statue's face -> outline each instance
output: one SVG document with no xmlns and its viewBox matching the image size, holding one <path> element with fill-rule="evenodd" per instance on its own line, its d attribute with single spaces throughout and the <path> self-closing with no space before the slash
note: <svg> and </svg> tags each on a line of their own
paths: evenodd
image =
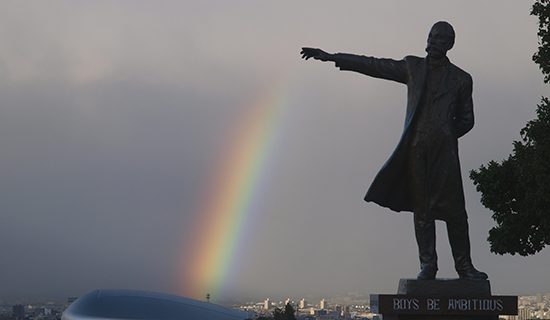
<svg viewBox="0 0 550 320">
<path fill-rule="evenodd" d="M 454 32 L 449 24 L 444 22 L 437 22 L 432 28 L 430 32 L 428 37 L 426 51 L 429 57 L 440 58 L 446 55 L 446 52 L 451 49 L 454 43 Z"/>
</svg>

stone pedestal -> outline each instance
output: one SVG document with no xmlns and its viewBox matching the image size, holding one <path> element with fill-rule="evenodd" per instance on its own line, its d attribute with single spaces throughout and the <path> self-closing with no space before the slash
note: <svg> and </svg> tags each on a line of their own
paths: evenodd
<svg viewBox="0 0 550 320">
<path fill-rule="evenodd" d="M 479 297 L 484 296 L 491 296 L 490 280 L 483 280 L 477 281 L 458 279 L 444 279 L 428 280 L 406 279 L 400 279 L 397 294 L 406 295 L 419 295 L 423 296 L 436 295 L 440 295 L 444 293 L 448 295 L 475 296 Z"/>
<path fill-rule="evenodd" d="M 400 279 L 397 295 L 371 294 L 371 312 L 382 314 L 383 320 L 494 320 L 498 320 L 498 315 L 517 315 L 517 296 L 492 296 L 489 280 L 477 281 L 458 279 L 440 279 L 432 280 Z"/>
</svg>

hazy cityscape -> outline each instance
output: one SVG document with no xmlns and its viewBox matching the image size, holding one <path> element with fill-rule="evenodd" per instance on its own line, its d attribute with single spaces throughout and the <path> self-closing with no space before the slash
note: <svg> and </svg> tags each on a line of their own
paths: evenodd
<svg viewBox="0 0 550 320">
<path fill-rule="evenodd" d="M 248 312 L 253 319 L 262 316 L 269 316 L 277 308 L 284 309 L 286 304 L 290 304 L 295 310 L 297 319 L 302 320 L 376 320 L 381 318 L 379 314 L 371 313 L 368 296 L 355 293 L 342 296 L 330 297 L 310 301 L 304 298 L 289 298 L 282 300 L 272 300 L 268 298 L 261 300 L 244 302 L 226 306 Z M 60 320 L 63 311 L 78 297 L 70 297 L 64 302 L 39 302 L 27 303 L 21 302 L 13 304 L 0 302 L 0 320 Z M 550 292 L 530 295 L 518 296 L 518 316 L 501 316 L 500 318 L 506 320 L 550 319 Z"/>
</svg>

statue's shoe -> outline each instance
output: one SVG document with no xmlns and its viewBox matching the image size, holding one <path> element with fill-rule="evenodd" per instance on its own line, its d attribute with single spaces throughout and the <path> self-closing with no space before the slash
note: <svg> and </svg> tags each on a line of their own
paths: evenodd
<svg viewBox="0 0 550 320">
<path fill-rule="evenodd" d="M 417 280 L 434 280 L 436 276 L 437 270 L 438 270 L 437 267 L 426 266 L 421 269 L 417 276 Z"/>
<path fill-rule="evenodd" d="M 466 270 L 458 271 L 458 274 L 460 279 L 473 280 L 485 280 L 489 277 L 488 276 L 485 272 L 482 272 L 478 270 L 473 267 L 467 269 Z"/>
</svg>

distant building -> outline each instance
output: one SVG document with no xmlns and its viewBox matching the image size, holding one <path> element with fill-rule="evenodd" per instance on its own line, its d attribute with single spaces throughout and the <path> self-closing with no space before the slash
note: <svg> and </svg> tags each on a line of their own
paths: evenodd
<svg viewBox="0 0 550 320">
<path fill-rule="evenodd" d="M 264 308 L 265 310 L 269 310 L 270 306 L 270 300 L 268 297 L 264 302 Z"/>
<path fill-rule="evenodd" d="M 526 320 L 531 318 L 531 311 L 527 308 L 519 308 L 518 311 L 518 320 Z"/>
<path fill-rule="evenodd" d="M 335 311 L 340 315 L 342 315 L 343 311 L 343 310 L 342 306 L 338 305 L 337 304 L 334 308 Z"/>
<path fill-rule="evenodd" d="M 352 319 L 351 314 L 351 309 L 349 305 L 346 305 L 344 308 L 342 315 L 344 319 Z"/>
<path fill-rule="evenodd" d="M 23 305 L 19 304 L 18 305 L 14 305 L 12 308 L 12 315 L 14 320 L 24 320 L 25 318 L 25 309 Z"/>
<path fill-rule="evenodd" d="M 319 308 L 323 310 L 324 309 L 328 309 L 328 305 L 325 299 L 321 299 L 320 303 Z"/>
<path fill-rule="evenodd" d="M 302 298 L 299 303 L 299 308 L 301 309 L 305 309 L 307 306 L 306 300 Z"/>
</svg>

